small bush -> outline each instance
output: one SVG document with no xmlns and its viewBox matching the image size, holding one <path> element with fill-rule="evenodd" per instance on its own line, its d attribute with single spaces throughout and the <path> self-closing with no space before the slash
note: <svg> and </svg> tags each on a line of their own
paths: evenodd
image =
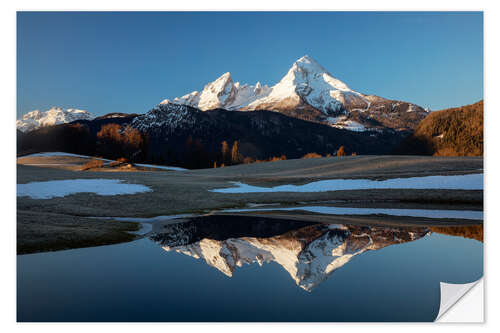
<svg viewBox="0 0 500 333">
<path fill-rule="evenodd" d="M 128 163 L 128 160 L 126 158 L 122 157 L 120 158 L 119 158 L 115 161 L 109 163 L 109 166 L 112 167 L 118 166 L 122 164 Z"/>
<path fill-rule="evenodd" d="M 317 153 L 313 152 L 312 152 L 310 153 L 309 153 L 303 156 L 302 159 L 317 158 L 322 158 L 323 156 Z"/>
<path fill-rule="evenodd" d="M 81 170 L 83 171 L 95 168 L 102 168 L 104 163 L 103 162 L 101 159 L 93 158 L 90 161 L 83 165 Z"/>
<path fill-rule="evenodd" d="M 243 161 L 244 164 L 250 164 L 255 162 L 255 159 L 251 157 L 248 157 L 248 156 L 244 158 Z"/>
<path fill-rule="evenodd" d="M 273 162 L 278 161 L 285 160 L 287 159 L 285 155 L 281 155 L 280 157 L 273 157 L 269 158 L 269 160 L 267 161 Z"/>
</svg>

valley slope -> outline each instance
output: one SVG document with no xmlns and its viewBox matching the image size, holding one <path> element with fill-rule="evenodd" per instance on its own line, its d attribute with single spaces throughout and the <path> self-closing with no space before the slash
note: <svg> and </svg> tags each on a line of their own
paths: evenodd
<svg viewBox="0 0 500 333">
<path fill-rule="evenodd" d="M 420 123 L 413 134 L 406 138 L 402 143 L 395 151 L 396 153 L 422 155 L 455 156 L 483 156 L 483 102 L 482 100 L 474 104 L 432 112 L 429 116 Z"/>
</svg>

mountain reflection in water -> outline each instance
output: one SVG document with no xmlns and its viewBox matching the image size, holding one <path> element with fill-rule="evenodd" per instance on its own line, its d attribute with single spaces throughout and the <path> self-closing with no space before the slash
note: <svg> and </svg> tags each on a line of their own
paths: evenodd
<svg viewBox="0 0 500 333">
<path fill-rule="evenodd" d="M 311 291 L 322 282 L 326 280 L 333 272 L 347 263 L 355 256 L 370 250 L 377 250 L 390 245 L 414 241 L 423 237 L 434 231 L 431 227 L 401 226 L 403 227 L 357 225 L 325 224 L 300 221 L 236 216 L 205 216 L 192 219 L 187 222 L 166 225 L 161 233 L 154 234 L 150 238 L 161 245 L 167 251 L 175 251 L 199 259 L 204 259 L 208 265 L 212 266 L 231 278 L 236 268 L 246 264 L 256 263 L 260 265 L 273 261 L 279 264 L 287 271 L 298 286 L 307 291 Z M 482 237 L 482 225 L 472 227 L 477 236 L 480 227 Z M 438 232 L 444 233 L 446 227 L 441 227 Z M 464 227 L 470 234 L 470 227 Z M 452 234 L 457 236 L 457 228 Z"/>
</svg>

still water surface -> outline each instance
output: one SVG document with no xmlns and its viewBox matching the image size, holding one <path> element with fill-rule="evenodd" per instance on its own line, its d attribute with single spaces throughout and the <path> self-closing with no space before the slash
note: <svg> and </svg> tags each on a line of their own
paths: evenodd
<svg viewBox="0 0 500 333">
<path fill-rule="evenodd" d="M 482 238 L 482 226 L 459 228 L 329 225 L 298 221 L 268 220 L 228 216 L 214 216 L 166 226 L 162 232 L 140 240 L 117 245 L 17 256 L 18 321 L 433 321 L 439 311 L 440 295 L 439 282 L 466 283 L 478 280 L 483 274 L 483 253 Z"/>
</svg>

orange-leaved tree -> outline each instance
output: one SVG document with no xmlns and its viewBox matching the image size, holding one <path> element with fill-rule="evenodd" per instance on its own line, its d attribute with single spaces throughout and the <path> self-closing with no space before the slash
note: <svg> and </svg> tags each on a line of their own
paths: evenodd
<svg viewBox="0 0 500 333">
<path fill-rule="evenodd" d="M 345 151 L 344 146 L 340 146 L 337 152 L 337 156 L 345 156 L 347 155 Z"/>
</svg>

